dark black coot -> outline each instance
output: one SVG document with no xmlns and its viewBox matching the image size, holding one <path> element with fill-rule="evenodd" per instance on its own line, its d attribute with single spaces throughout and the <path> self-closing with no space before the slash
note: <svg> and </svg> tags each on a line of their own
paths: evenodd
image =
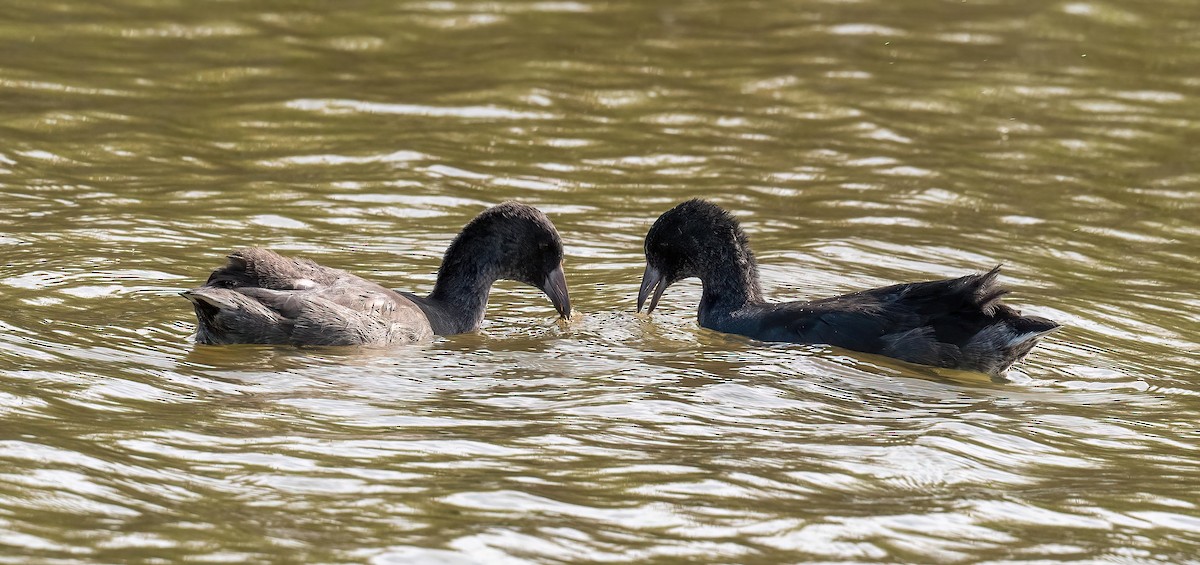
<svg viewBox="0 0 1200 565">
<path fill-rule="evenodd" d="M 310 345 L 392 345 L 476 330 L 482 322 L 491 285 L 503 278 L 525 283 L 544 291 L 562 317 L 569 318 L 571 307 L 562 265 L 563 243 L 553 224 L 541 211 L 521 203 L 507 202 L 484 211 L 465 226 L 446 250 L 434 289 L 427 297 L 391 290 L 344 271 L 321 266 L 307 259 L 286 258 L 266 249 L 252 248 L 233 252 L 225 266 L 213 272 L 204 286 L 182 293 L 193 303 L 198 320 L 197 342 L 209 344 L 248 343 Z"/>
<path fill-rule="evenodd" d="M 700 326 L 766 341 L 827 344 L 857 351 L 880 354 L 915 363 L 1001 375 L 1034 347 L 1039 338 L 1060 326 L 1045 318 L 1025 316 L 1000 301 L 1008 291 L 997 282 L 999 266 L 986 273 L 945 280 L 901 284 L 806 302 L 771 303 L 763 298 L 755 258 L 736 219 L 717 205 L 696 198 L 682 203 L 660 216 L 646 236 L 645 252 L 647 263 L 638 298 L 639 312 L 649 296 L 648 312 L 653 311 L 666 287 L 684 278 L 699 277 L 704 287 L 698 313 Z"/>
</svg>

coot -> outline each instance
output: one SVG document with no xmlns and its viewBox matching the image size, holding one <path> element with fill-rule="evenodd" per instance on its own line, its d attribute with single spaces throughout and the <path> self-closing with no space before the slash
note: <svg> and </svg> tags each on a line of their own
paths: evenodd
<svg viewBox="0 0 1200 565">
<path fill-rule="evenodd" d="M 666 287 L 684 278 L 699 277 L 703 288 L 698 314 L 700 326 L 766 341 L 827 344 L 861 352 L 880 354 L 915 363 L 1000 375 L 1032 349 L 1040 337 L 1060 327 L 1055 321 L 1033 316 L 1025 316 L 1000 301 L 1008 291 L 997 282 L 999 266 L 986 273 L 945 280 L 900 284 L 806 302 L 770 303 L 763 297 L 755 260 L 746 236 L 735 218 L 715 204 L 697 198 L 682 203 L 660 216 L 647 234 L 644 247 L 647 264 L 637 300 L 639 313 L 647 297 L 651 297 L 647 312 L 653 311 Z"/>
<path fill-rule="evenodd" d="M 198 320 L 197 342 L 208 344 L 248 343 L 310 345 L 393 345 L 425 340 L 432 336 L 474 331 L 482 322 L 490 288 L 499 279 L 517 280 L 544 291 L 563 318 L 570 317 L 571 306 L 562 266 L 563 252 L 561 239 L 550 220 L 536 208 L 508 201 L 484 211 L 467 224 L 446 250 L 433 291 L 427 297 L 391 290 L 347 272 L 323 266 L 309 260 L 284 257 L 266 249 L 252 248 L 233 252 L 225 266 L 214 271 L 203 286 L 183 293 L 193 304 Z"/>
</svg>

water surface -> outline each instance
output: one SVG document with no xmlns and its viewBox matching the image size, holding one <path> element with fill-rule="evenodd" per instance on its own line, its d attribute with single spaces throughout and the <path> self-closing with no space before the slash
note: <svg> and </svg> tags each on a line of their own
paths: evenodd
<svg viewBox="0 0 1200 565">
<path fill-rule="evenodd" d="M 1190 2 L 796 2 L 240 2 L 16 0 L 0 28 L 0 431 L 0 562 L 366 562 L 389 563 L 730 562 L 1185 562 L 1200 552 L 1200 374 L 1200 310 L 1195 271 L 1200 230 L 1195 149 L 1200 132 L 1200 11 Z M 633 314 L 644 233 L 658 213 L 693 195 L 711 198 L 739 214 L 762 264 L 766 292 L 781 299 L 812 298 L 905 280 L 956 276 L 1004 263 L 1014 305 L 1065 324 L 1003 382 L 819 346 L 768 345 L 696 327 L 697 283 L 673 286 L 652 318 Z M 509 282 L 496 286 L 483 331 L 394 351 L 195 346 L 192 309 L 177 293 L 200 283 L 231 249 L 258 244 L 366 275 L 392 287 L 427 293 L 446 243 L 480 209 L 511 198 L 545 209 L 564 236 L 576 320 L 563 325 L 538 291 Z"/>
</svg>

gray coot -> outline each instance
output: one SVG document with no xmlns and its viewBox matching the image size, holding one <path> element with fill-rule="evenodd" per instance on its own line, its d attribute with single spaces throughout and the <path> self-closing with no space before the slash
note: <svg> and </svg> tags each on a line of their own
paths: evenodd
<svg viewBox="0 0 1200 565">
<path fill-rule="evenodd" d="M 446 250 L 432 294 L 426 297 L 391 290 L 344 271 L 321 266 L 310 260 L 284 257 L 266 249 L 250 248 L 232 253 L 225 266 L 214 271 L 203 286 L 182 293 L 192 302 L 198 319 L 197 342 L 208 344 L 244 343 L 310 345 L 393 345 L 425 340 L 432 336 L 471 332 L 482 323 L 491 285 L 499 279 L 516 280 L 543 290 L 563 318 L 570 317 L 571 306 L 562 265 L 563 255 L 562 240 L 550 220 L 539 209 L 508 201 L 484 211 L 466 225 Z"/>
<path fill-rule="evenodd" d="M 1032 349 L 1040 337 L 1060 327 L 1055 321 L 1023 315 L 1000 301 L 1008 291 L 997 282 L 999 266 L 986 273 L 945 280 L 900 284 L 806 302 L 771 303 L 764 299 L 753 253 L 737 220 L 719 206 L 698 198 L 682 203 L 660 216 L 646 235 L 644 248 L 647 264 L 637 301 L 639 312 L 649 296 L 648 312 L 653 311 L 666 287 L 684 278 L 699 277 L 703 287 L 698 316 L 701 327 L 773 342 L 827 344 L 861 352 L 880 354 L 914 363 L 1000 375 Z"/>
</svg>

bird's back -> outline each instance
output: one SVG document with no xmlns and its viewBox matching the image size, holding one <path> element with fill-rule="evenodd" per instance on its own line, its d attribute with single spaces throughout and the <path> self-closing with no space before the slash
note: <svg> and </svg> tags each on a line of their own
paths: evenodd
<svg viewBox="0 0 1200 565">
<path fill-rule="evenodd" d="M 713 328 L 769 341 L 827 344 L 863 352 L 876 353 L 916 363 L 999 374 L 1028 353 L 1040 337 L 1059 327 L 1056 323 L 1039 317 L 1025 316 L 1000 301 L 1008 291 L 997 282 L 998 267 L 989 272 L 952 279 L 894 285 L 814 301 L 768 304 L 733 313 Z"/>
<path fill-rule="evenodd" d="M 314 345 L 391 345 L 428 339 L 432 334 L 428 321 L 417 306 L 396 292 L 341 270 L 321 266 L 309 260 L 288 258 L 264 249 L 251 248 L 232 253 L 226 265 L 212 273 L 205 285 L 184 293 L 194 304 L 199 324 L 196 341 L 213 344 L 246 343 Z"/>
</svg>

